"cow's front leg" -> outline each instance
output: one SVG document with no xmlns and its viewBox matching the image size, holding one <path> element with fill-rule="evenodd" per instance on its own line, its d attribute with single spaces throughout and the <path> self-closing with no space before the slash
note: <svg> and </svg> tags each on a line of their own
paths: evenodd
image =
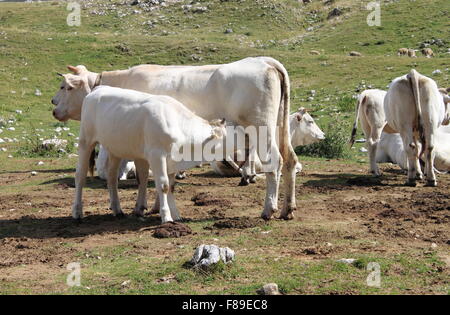
<svg viewBox="0 0 450 315">
<path fill-rule="evenodd" d="M 110 153 L 109 159 L 107 183 L 110 196 L 110 208 L 113 212 L 114 216 L 119 217 L 123 217 L 124 215 L 121 208 L 118 193 L 118 170 L 121 159 L 114 156 Z"/>
<path fill-rule="evenodd" d="M 84 138 L 80 137 L 78 152 L 79 157 L 78 164 L 76 169 L 75 182 L 75 197 L 74 202 L 72 208 L 72 217 L 77 220 L 81 220 L 83 215 L 82 192 L 85 182 L 89 166 L 89 161 L 91 153 L 94 148 L 95 144 L 88 144 Z"/>
<path fill-rule="evenodd" d="M 149 172 L 149 166 L 147 161 L 143 160 L 136 160 L 135 162 L 137 179 L 139 184 L 138 189 L 138 193 L 136 205 L 133 212 L 136 216 L 141 217 L 144 215 L 144 212 L 147 208 L 147 187 Z"/>
</svg>

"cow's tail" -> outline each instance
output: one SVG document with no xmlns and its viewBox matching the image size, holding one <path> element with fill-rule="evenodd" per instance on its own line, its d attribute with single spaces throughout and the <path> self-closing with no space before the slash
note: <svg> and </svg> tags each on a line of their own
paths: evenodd
<svg viewBox="0 0 450 315">
<path fill-rule="evenodd" d="M 96 154 L 95 145 L 90 155 L 89 162 L 89 173 L 91 177 L 94 177 L 94 173 L 95 161 Z"/>
<path fill-rule="evenodd" d="M 414 99 L 416 114 L 414 121 L 413 128 L 413 133 L 418 135 L 419 140 L 422 144 L 421 152 L 419 153 L 419 157 L 422 156 L 424 150 L 426 146 L 425 139 L 424 130 L 422 122 L 422 113 L 420 100 L 419 77 L 419 73 L 415 70 L 413 68 L 408 76 L 411 84 Z M 414 146 L 413 142 L 410 146 Z"/>
<path fill-rule="evenodd" d="M 265 62 L 271 66 L 276 69 L 280 77 L 281 83 L 281 98 L 278 116 L 278 126 L 280 127 L 279 138 L 279 142 L 280 152 L 285 162 L 293 162 L 295 166 L 297 162 L 297 157 L 295 153 L 291 143 L 289 126 L 290 104 L 290 81 L 288 73 L 284 66 L 278 61 L 272 58 L 267 57 L 263 57 Z"/>
<path fill-rule="evenodd" d="M 359 118 L 359 110 L 360 106 L 366 102 L 367 97 L 365 96 L 363 97 L 359 97 L 357 102 L 356 107 L 355 122 L 354 122 L 350 140 L 349 139 L 349 143 L 350 147 L 352 147 L 355 141 L 358 124 Z"/>
</svg>

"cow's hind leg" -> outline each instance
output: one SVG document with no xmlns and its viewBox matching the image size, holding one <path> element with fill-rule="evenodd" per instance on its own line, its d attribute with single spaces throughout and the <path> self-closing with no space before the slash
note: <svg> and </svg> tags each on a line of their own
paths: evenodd
<svg viewBox="0 0 450 315">
<path fill-rule="evenodd" d="M 139 184 L 138 189 L 138 193 L 136 205 L 133 212 L 135 215 L 140 217 L 144 215 L 144 212 L 147 208 L 147 187 L 149 172 L 149 166 L 147 161 L 143 160 L 136 160 L 135 163 L 138 182 Z"/>
<path fill-rule="evenodd" d="M 269 134 L 266 148 L 269 148 L 268 152 L 259 152 L 262 150 L 258 150 L 258 154 L 261 158 L 262 170 L 266 175 L 266 192 L 265 205 L 264 210 L 262 214 L 262 218 L 266 220 L 270 220 L 273 215 L 278 209 L 278 198 L 279 180 L 279 176 L 283 160 L 275 141 L 271 140 L 275 138 L 271 138 Z M 288 211 L 284 211 L 284 215 L 286 215 Z M 295 173 L 294 167 L 293 169 Z"/>
<path fill-rule="evenodd" d="M 407 132 L 409 133 L 402 134 L 403 143 L 408 160 L 408 179 L 406 183 L 407 186 L 415 187 L 417 184 L 416 179 L 417 181 L 417 175 L 421 172 L 419 162 L 419 148 L 420 150 L 418 143 L 414 139 L 412 132 Z"/>
<path fill-rule="evenodd" d="M 286 152 L 283 157 L 282 171 L 285 193 L 285 198 L 283 208 L 281 214 L 281 218 L 288 220 L 293 219 L 294 215 L 293 213 L 296 209 L 295 188 L 296 170 L 296 166 L 298 162 L 297 156 L 289 144 L 287 152 Z"/>
<path fill-rule="evenodd" d="M 76 170 L 75 181 L 75 199 L 72 208 L 72 217 L 77 220 L 81 219 L 83 215 L 82 194 L 83 187 L 85 183 L 86 178 L 89 167 L 89 161 L 91 153 L 95 147 L 95 143 L 89 141 L 83 138 L 85 137 L 80 136 L 78 151 L 79 158 L 78 163 Z"/>
<path fill-rule="evenodd" d="M 426 181 L 426 185 L 432 187 L 436 187 L 437 185 L 436 174 L 435 176 L 434 168 L 435 152 L 434 148 L 435 142 L 433 134 L 430 133 L 426 141 L 426 146 L 424 154 L 425 154 L 425 159 Z"/>
<path fill-rule="evenodd" d="M 113 212 L 114 216 L 119 217 L 123 217 L 124 215 L 121 208 L 118 193 L 118 176 L 119 166 L 121 159 L 115 156 L 110 153 L 109 157 L 108 174 L 107 183 L 110 196 L 110 208 Z"/>
</svg>

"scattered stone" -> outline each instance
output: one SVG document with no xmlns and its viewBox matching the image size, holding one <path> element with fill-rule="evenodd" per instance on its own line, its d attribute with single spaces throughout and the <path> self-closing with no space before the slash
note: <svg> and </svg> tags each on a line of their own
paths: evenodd
<svg viewBox="0 0 450 315">
<path fill-rule="evenodd" d="M 263 295 L 281 295 L 280 291 L 279 293 L 278 285 L 275 283 L 267 283 L 269 284 L 265 284 L 262 288 L 257 291 L 258 294 Z"/>
<path fill-rule="evenodd" d="M 233 29 L 229 28 L 227 29 L 226 29 L 224 33 L 227 34 L 233 33 Z"/>
<path fill-rule="evenodd" d="M 355 259 L 340 259 L 336 261 L 338 262 L 351 265 L 352 264 L 357 260 Z"/>
<path fill-rule="evenodd" d="M 332 8 L 332 12 L 331 10 L 328 15 L 328 19 L 329 19 L 339 16 L 343 14 L 343 10 L 337 7 L 333 9 Z"/>
<path fill-rule="evenodd" d="M 38 89 L 35 90 L 35 95 L 38 96 L 42 96 L 42 92 Z"/>
<path fill-rule="evenodd" d="M 363 153 L 369 152 L 368 151 L 366 148 L 362 147 L 362 149 L 361 147 L 359 151 Z"/>
<path fill-rule="evenodd" d="M 362 54 L 356 51 L 351 51 L 349 54 L 349 56 L 353 56 L 360 57 L 362 56 Z"/>
<path fill-rule="evenodd" d="M 42 161 L 40 161 L 36 164 L 39 166 L 45 165 L 44 164 L 44 162 Z"/>
<path fill-rule="evenodd" d="M 131 284 L 131 280 L 128 280 L 124 281 L 121 285 L 122 288 L 127 287 Z"/>
<path fill-rule="evenodd" d="M 32 171 L 31 174 L 32 176 L 36 176 L 37 174 L 37 172 L 36 171 Z"/>
<path fill-rule="evenodd" d="M 433 75 L 438 75 L 442 74 L 442 71 L 438 69 L 437 69 L 433 71 L 432 74 Z"/>
<path fill-rule="evenodd" d="M 190 259 L 190 264 L 195 268 L 206 269 L 213 265 L 218 263 L 221 261 L 226 264 L 232 262 L 235 257 L 235 252 L 227 247 L 222 248 L 215 245 L 207 245 L 203 244 L 197 247 L 191 260 Z"/>
<path fill-rule="evenodd" d="M 358 139 L 354 142 L 359 143 L 365 143 L 366 141 L 366 139 L 362 138 L 360 139 Z"/>
</svg>

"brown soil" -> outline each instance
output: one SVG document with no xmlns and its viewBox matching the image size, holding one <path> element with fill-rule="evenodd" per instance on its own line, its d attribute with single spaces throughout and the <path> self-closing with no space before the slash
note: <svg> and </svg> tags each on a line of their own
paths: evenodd
<svg viewBox="0 0 450 315">
<path fill-rule="evenodd" d="M 177 238 L 191 234 L 192 234 L 192 229 L 187 226 L 183 224 L 176 222 L 168 222 L 157 227 L 154 232 L 153 236 L 157 238 Z"/>
<path fill-rule="evenodd" d="M 259 218 L 241 217 L 234 217 L 236 218 L 232 218 L 220 220 L 213 224 L 213 228 L 224 229 L 232 229 L 230 228 L 239 229 L 245 229 L 263 225 L 264 221 L 263 220 Z"/>
<path fill-rule="evenodd" d="M 178 244 L 192 249 L 200 242 L 221 236 L 221 241 L 237 239 L 237 235 L 246 234 L 248 240 L 268 240 L 264 248 L 247 244 L 234 244 L 233 249 L 249 255 L 257 255 L 262 252 L 275 258 L 287 256 L 294 260 L 303 260 L 337 257 L 343 253 L 382 253 L 386 255 L 429 249 L 432 243 L 436 243 L 440 256 L 448 258 L 450 247 L 450 175 L 438 175 L 438 187 L 404 187 L 406 176 L 390 166 L 383 166 L 383 177 L 374 179 L 365 173 L 365 166 L 349 165 L 341 161 L 331 161 L 329 166 L 319 162 L 305 162 L 305 172 L 298 176 L 296 189 L 297 207 L 294 221 L 277 220 L 278 212 L 266 231 L 254 227 L 263 227 L 265 223 L 259 218 L 264 207 L 265 179 L 258 179 L 256 184 L 238 188 L 239 178 L 221 178 L 214 175 L 207 168 L 190 170 L 188 179 L 179 181 L 175 193 L 177 204 L 189 227 L 178 223 L 161 226 L 158 214 L 137 218 L 131 215 L 136 199 L 136 181 L 127 181 L 119 185 L 121 205 L 127 216 L 121 220 L 112 216 L 104 183 L 97 179 L 88 179 L 84 195 L 84 217 L 82 223 L 74 222 L 70 216 L 74 191 L 72 178 L 61 178 L 58 171 L 44 171 L 33 177 L 21 173 L 5 172 L 0 180 L 1 187 L 8 182 L 23 185 L 21 191 L 3 190 L 0 195 L 0 282 L 29 280 L 23 286 L 40 283 L 35 292 L 46 292 L 50 289 L 67 290 L 63 281 L 51 280 L 67 273 L 66 265 L 107 246 L 129 245 L 131 240 L 141 240 L 131 251 L 146 257 L 168 257 L 179 252 Z M 168 245 L 167 241 L 149 237 L 154 232 L 162 236 L 177 237 L 191 234 L 190 227 L 197 233 L 195 237 L 176 238 L 176 246 Z M 154 189 L 150 182 L 148 199 L 150 208 L 154 197 Z M 283 189 L 280 189 L 280 208 L 284 197 Z M 63 170 L 73 177 L 73 170 Z M 43 184 L 29 184 L 41 179 Z"/>
</svg>

